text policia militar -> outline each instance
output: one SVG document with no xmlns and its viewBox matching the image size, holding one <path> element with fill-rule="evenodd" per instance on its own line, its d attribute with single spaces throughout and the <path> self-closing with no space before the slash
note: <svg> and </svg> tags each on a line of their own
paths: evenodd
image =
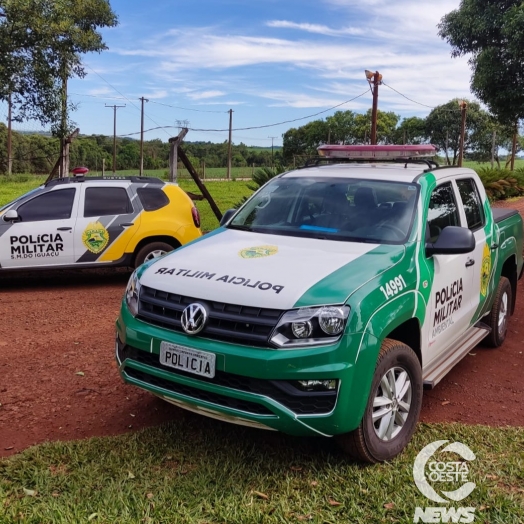
<svg viewBox="0 0 524 524">
<path fill-rule="evenodd" d="M 271 290 L 278 294 L 285 288 L 281 285 L 274 285 L 268 282 L 259 281 L 255 281 L 247 278 L 235 276 L 225 275 L 218 277 L 216 273 L 211 273 L 204 271 L 198 271 L 187 269 L 165 268 L 159 268 L 154 274 L 168 275 L 191 278 L 203 279 L 246 287 L 266 291 Z"/>
<path fill-rule="evenodd" d="M 11 259 L 41 257 L 52 257 L 59 256 L 60 252 L 63 252 L 64 248 L 63 240 L 60 234 L 43 234 L 41 235 L 32 235 L 10 236 L 11 252 Z"/>
<path fill-rule="evenodd" d="M 439 334 L 453 324 L 453 314 L 461 308 L 462 302 L 463 283 L 461 278 L 440 290 L 435 293 L 435 309 L 433 321 L 433 337 Z"/>
</svg>

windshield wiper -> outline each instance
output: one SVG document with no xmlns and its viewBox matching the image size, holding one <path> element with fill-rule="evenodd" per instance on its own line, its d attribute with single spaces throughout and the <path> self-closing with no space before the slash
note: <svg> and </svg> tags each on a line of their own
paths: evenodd
<svg viewBox="0 0 524 524">
<path fill-rule="evenodd" d="M 231 224 L 226 227 L 229 229 L 233 229 L 237 230 L 253 232 L 254 230 L 254 229 L 248 226 L 242 225 L 237 225 Z"/>
</svg>

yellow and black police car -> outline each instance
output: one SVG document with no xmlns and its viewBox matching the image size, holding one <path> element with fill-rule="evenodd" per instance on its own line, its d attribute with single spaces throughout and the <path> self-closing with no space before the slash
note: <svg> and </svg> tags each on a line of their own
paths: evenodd
<svg viewBox="0 0 524 524">
<path fill-rule="evenodd" d="M 148 260 L 157 257 L 201 236 L 199 214 L 191 199 L 177 184 L 165 182 L 157 178 L 136 176 L 104 178 L 81 176 L 50 181 L 0 208 L 0 271 L 18 269 L 80 267 L 126 266 L 136 267 Z"/>
</svg>

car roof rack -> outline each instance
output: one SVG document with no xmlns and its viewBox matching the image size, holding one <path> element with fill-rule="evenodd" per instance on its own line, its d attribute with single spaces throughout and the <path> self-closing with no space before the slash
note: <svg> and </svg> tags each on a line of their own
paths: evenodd
<svg viewBox="0 0 524 524">
<path fill-rule="evenodd" d="M 166 182 L 156 177 L 138 176 L 126 176 L 118 177 L 114 176 L 94 177 L 86 177 L 81 175 L 79 176 L 69 177 L 54 179 L 44 184 L 46 187 L 56 185 L 62 184 L 79 183 L 93 181 L 101 182 L 104 181 L 129 181 L 133 183 L 140 183 L 163 184 Z"/>
<path fill-rule="evenodd" d="M 378 158 L 370 159 L 342 158 L 328 158 L 319 156 L 321 157 L 310 157 L 301 168 L 300 166 L 299 169 L 322 165 L 346 163 L 356 164 L 379 163 L 394 163 L 403 164 L 406 169 L 408 164 L 420 164 L 428 166 L 427 172 L 432 169 L 442 168 L 436 161 L 429 159 L 413 158 L 395 159 L 391 158 L 385 159 L 376 159 Z"/>
<path fill-rule="evenodd" d="M 307 161 L 305 167 L 309 167 L 313 165 L 318 165 L 323 162 L 327 163 L 336 162 L 354 162 L 358 163 L 367 162 L 385 162 L 404 163 L 406 168 L 408 164 L 424 164 L 431 168 L 438 167 L 438 163 L 431 158 L 436 155 L 436 150 L 435 146 L 429 144 L 409 145 L 334 145 L 328 144 L 317 147 L 320 157 L 316 157 Z"/>
</svg>

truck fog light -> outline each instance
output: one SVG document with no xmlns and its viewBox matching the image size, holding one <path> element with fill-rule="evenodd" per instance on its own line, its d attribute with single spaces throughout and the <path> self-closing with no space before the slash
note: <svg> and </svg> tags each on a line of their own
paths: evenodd
<svg viewBox="0 0 524 524">
<path fill-rule="evenodd" d="M 301 389 L 308 391 L 334 391 L 337 387 L 337 380 L 333 379 L 329 379 L 327 380 L 301 380 L 297 381 Z"/>
<path fill-rule="evenodd" d="M 338 335 L 344 330 L 345 319 L 347 316 L 341 308 L 328 306 L 322 308 L 318 315 L 319 324 L 322 330 L 327 334 L 333 336 Z"/>
<path fill-rule="evenodd" d="M 310 321 L 304 321 L 300 322 L 296 322 L 292 323 L 292 331 L 293 335 L 297 338 L 309 338 L 311 335 L 313 329 Z"/>
</svg>

